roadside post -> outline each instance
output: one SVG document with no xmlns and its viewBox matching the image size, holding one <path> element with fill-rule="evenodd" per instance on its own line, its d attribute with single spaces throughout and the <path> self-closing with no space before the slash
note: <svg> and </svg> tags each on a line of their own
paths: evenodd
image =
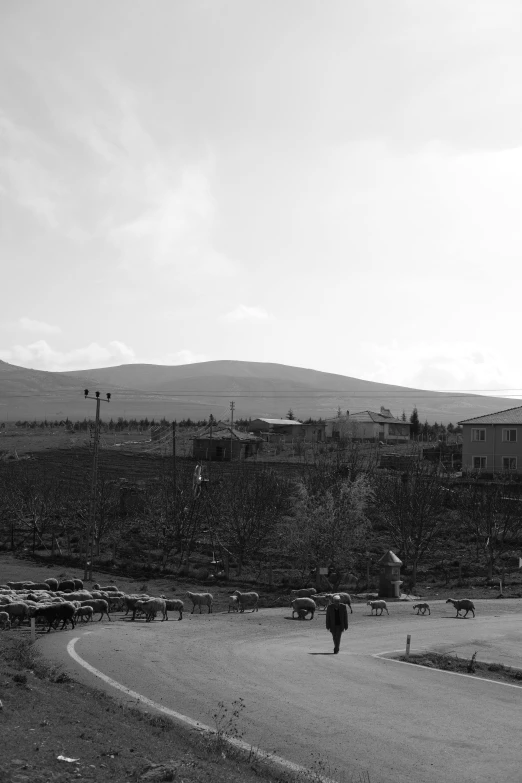
<svg viewBox="0 0 522 783">
<path fill-rule="evenodd" d="M 406 651 L 405 655 L 406 659 L 409 659 L 410 651 L 411 635 L 408 634 L 407 636 L 406 645 Z"/>
</svg>

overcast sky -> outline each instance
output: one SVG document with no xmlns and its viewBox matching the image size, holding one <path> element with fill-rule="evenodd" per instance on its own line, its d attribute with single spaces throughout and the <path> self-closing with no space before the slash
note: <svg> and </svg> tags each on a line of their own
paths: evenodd
<svg viewBox="0 0 522 783">
<path fill-rule="evenodd" d="M 522 231 L 522 4 L 517 0 L 163 0 L 92 2 L 84 0 L 2 0 L 0 7 L 0 251 L 3 284 L 0 323 L 0 358 L 15 364 L 47 370 L 78 369 L 138 361 L 169 364 L 218 359 L 278 362 L 385 382 L 435 389 L 522 388 L 519 352 Z"/>
</svg>

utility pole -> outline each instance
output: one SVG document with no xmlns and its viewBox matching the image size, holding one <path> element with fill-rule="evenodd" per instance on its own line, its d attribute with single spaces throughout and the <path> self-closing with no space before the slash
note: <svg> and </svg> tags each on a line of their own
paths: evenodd
<svg viewBox="0 0 522 783">
<path fill-rule="evenodd" d="M 93 460 L 91 484 L 91 493 L 89 515 L 86 536 L 86 545 L 84 575 L 84 580 L 92 580 L 92 564 L 94 553 L 94 537 L 97 503 L 97 482 L 100 420 L 100 401 L 110 402 L 111 394 L 107 393 L 104 401 L 100 396 L 100 392 L 96 391 L 94 397 L 89 395 L 89 389 L 84 389 L 84 397 L 87 399 L 92 399 L 96 400 L 96 410 L 95 427 L 93 449 Z"/>
<path fill-rule="evenodd" d="M 211 413 L 209 416 L 209 461 L 208 470 L 209 484 L 210 482 L 211 472 L 212 450 L 212 433 L 213 417 Z"/>
<path fill-rule="evenodd" d="M 233 430 L 234 414 L 235 404 L 232 400 L 230 403 L 231 419 L 230 443 L 230 461 L 232 461 L 233 457 Z"/>
<path fill-rule="evenodd" d="M 176 460 L 176 423 L 175 419 L 172 423 L 172 458 L 173 462 L 172 466 L 173 472 L 173 480 L 174 494 L 176 494 L 177 483 Z"/>
</svg>

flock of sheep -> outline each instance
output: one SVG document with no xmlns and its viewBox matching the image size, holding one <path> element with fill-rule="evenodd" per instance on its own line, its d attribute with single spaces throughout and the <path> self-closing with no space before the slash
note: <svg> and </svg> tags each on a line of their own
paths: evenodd
<svg viewBox="0 0 522 783">
<path fill-rule="evenodd" d="M 312 615 L 309 619 L 313 619 L 316 609 L 325 608 L 333 601 L 333 594 L 318 594 L 315 588 L 304 588 L 297 590 L 293 590 L 292 610 L 292 618 L 297 614 L 298 619 L 304 620 L 308 614 Z M 465 611 L 465 618 L 470 610 L 475 618 L 475 608 L 473 602 L 468 599 L 455 600 L 449 597 L 445 603 L 451 603 L 456 609 L 458 618 L 460 611 Z M 389 615 L 386 600 L 380 599 L 366 602 L 371 609 L 371 615 L 375 610 L 375 615 L 382 615 L 384 611 Z M 413 609 L 419 614 L 431 614 L 429 603 L 419 603 L 413 605 Z M 340 603 L 346 604 L 352 613 L 351 598 L 348 593 L 337 593 L 340 597 Z"/>
<path fill-rule="evenodd" d="M 34 618 L 36 623 L 46 623 L 48 633 L 52 629 L 64 629 L 70 624 L 74 630 L 76 622 L 88 622 L 98 615 L 100 622 L 105 615 L 111 621 L 111 611 L 124 611 L 126 615 L 132 613 L 131 621 L 142 615 L 148 623 L 160 615 L 162 620 L 168 620 L 168 611 L 179 612 L 178 621 L 183 618 L 184 602 L 179 599 L 169 599 L 164 596 L 152 597 L 147 594 L 125 594 L 114 585 L 102 587 L 96 583 L 91 590 L 85 589 L 81 579 L 68 579 L 60 581 L 50 578 L 40 583 L 30 582 L 10 582 L 0 586 L 0 626 L 2 630 L 9 629 L 17 622 L 19 626 Z M 236 590 L 229 598 L 229 611 L 245 612 L 246 607 L 258 612 L 259 594 L 251 592 L 246 593 Z M 192 614 L 198 606 L 201 614 L 204 605 L 212 612 L 213 594 L 187 592 L 187 597 L 192 603 Z"/>
<path fill-rule="evenodd" d="M 88 622 L 98 615 L 100 622 L 105 615 L 111 621 L 110 611 L 125 611 L 125 616 L 132 612 L 131 620 L 135 620 L 137 616 L 143 616 L 148 623 L 160 615 L 162 620 L 168 620 L 168 611 L 178 612 L 180 621 L 183 617 L 184 603 L 181 599 L 169 599 L 164 596 L 152 597 L 146 594 L 124 594 L 114 585 L 102 587 L 96 583 L 90 591 L 85 589 L 81 579 L 68 579 L 60 581 L 50 578 L 41 583 L 27 582 L 9 582 L 5 585 L 0 585 L 0 629 L 9 629 L 15 622 L 19 625 L 34 618 L 36 623 L 46 623 L 48 633 L 51 629 L 66 628 L 70 623 L 74 630 L 76 622 Z M 314 587 L 292 591 L 292 617 L 304 620 L 309 613 L 312 620 L 317 609 L 326 609 L 333 599 L 333 594 L 318 594 Z M 259 594 L 254 592 L 242 592 L 236 589 L 228 599 L 228 612 L 259 611 Z M 200 614 L 206 606 L 208 613 L 212 613 L 214 599 L 211 593 L 199 593 L 187 592 L 186 596 L 192 603 L 192 614 L 198 606 Z M 470 612 L 475 616 L 475 608 L 473 602 L 467 599 L 457 600 L 449 598 L 446 602 L 454 605 L 459 617 L 461 611 Z M 385 600 L 368 601 L 372 614 L 389 614 Z M 431 614 L 429 604 L 420 603 L 412 605 L 417 614 Z M 340 599 L 353 613 L 351 597 L 346 593 L 340 593 Z"/>
</svg>

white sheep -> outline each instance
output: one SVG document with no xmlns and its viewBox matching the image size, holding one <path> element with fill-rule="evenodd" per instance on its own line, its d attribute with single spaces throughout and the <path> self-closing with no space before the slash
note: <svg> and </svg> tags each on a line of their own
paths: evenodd
<svg viewBox="0 0 522 783">
<path fill-rule="evenodd" d="M 293 620 L 296 612 L 299 619 L 305 620 L 307 612 L 311 614 L 310 620 L 313 620 L 316 607 L 316 603 L 311 597 L 301 597 L 295 599 L 291 602 L 292 608 L 292 618 Z"/>
<path fill-rule="evenodd" d="M 166 601 L 162 598 L 150 598 L 146 600 L 137 601 L 133 615 L 133 620 L 137 609 L 145 614 L 146 622 L 154 620 L 157 614 L 161 612 L 162 620 L 166 620 Z"/>
<path fill-rule="evenodd" d="M 470 610 L 475 618 L 475 610 L 474 603 L 468 599 L 464 599 L 456 600 L 449 597 L 445 603 L 451 603 L 455 608 L 457 613 L 455 617 L 460 617 L 459 613 L 461 610 L 465 610 L 465 614 L 464 616 L 465 618 Z"/>
<path fill-rule="evenodd" d="M 338 593 L 340 597 L 340 603 L 345 604 L 349 607 L 350 611 L 350 613 L 353 613 L 353 611 L 351 603 L 351 596 L 347 593 Z"/>
<path fill-rule="evenodd" d="M 9 615 L 6 611 L 1 611 L 0 614 L 0 626 L 2 630 L 9 629 L 11 628 L 11 624 Z"/>
<path fill-rule="evenodd" d="M 238 599 L 237 595 L 231 595 L 229 596 L 228 597 L 228 613 L 233 612 L 238 612 L 239 610 L 239 606 Z"/>
<path fill-rule="evenodd" d="M 371 607 L 371 614 L 373 614 L 374 609 L 377 617 L 377 612 L 380 608 L 380 617 L 385 609 L 389 616 L 389 613 L 387 607 L 386 601 L 382 600 L 378 600 L 374 601 L 370 601 L 366 604 Z"/>
<path fill-rule="evenodd" d="M 251 607 L 253 612 L 258 610 L 259 595 L 255 592 L 242 593 L 238 590 L 235 590 L 233 595 L 237 596 L 239 606 L 239 610 L 242 614 L 246 607 Z"/>
<path fill-rule="evenodd" d="M 317 594 L 317 590 L 312 587 L 310 588 L 305 588 L 293 590 L 291 591 L 291 595 L 294 598 L 307 597 L 311 597 Z"/>
<path fill-rule="evenodd" d="M 208 613 L 212 613 L 213 596 L 209 593 L 197 593 L 187 592 L 187 597 L 191 600 L 193 604 L 193 608 L 191 613 L 194 613 L 195 606 L 199 606 L 201 614 L 202 609 L 202 605 L 208 605 Z"/>
<path fill-rule="evenodd" d="M 92 620 L 93 614 L 93 607 L 86 605 L 85 606 L 81 606 L 77 609 L 76 614 L 76 618 L 83 622 L 88 622 Z"/>
<path fill-rule="evenodd" d="M 182 620 L 182 615 L 184 607 L 183 601 L 179 599 L 167 599 L 162 594 L 161 598 L 165 600 L 165 609 L 163 619 L 168 620 L 167 612 L 170 610 L 179 612 L 179 616 L 178 621 Z"/>
<path fill-rule="evenodd" d="M 429 615 L 431 614 L 430 607 L 428 603 L 419 603 L 413 605 L 413 610 L 417 609 L 416 615 L 420 614 L 425 615 L 427 611 Z"/>
</svg>

